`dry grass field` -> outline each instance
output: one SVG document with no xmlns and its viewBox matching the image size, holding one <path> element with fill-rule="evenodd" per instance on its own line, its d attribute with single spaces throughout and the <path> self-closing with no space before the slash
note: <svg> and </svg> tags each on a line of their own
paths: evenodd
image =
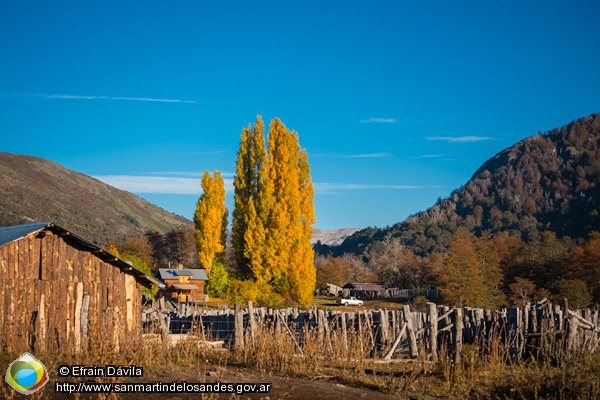
<svg viewBox="0 0 600 400">
<path fill-rule="evenodd" d="M 260 326 L 249 346 L 237 350 L 217 349 L 200 345 L 200 335 L 191 334 L 189 339 L 169 348 L 159 341 L 130 340 L 121 345 L 118 351 L 106 345 L 102 339 L 108 332 L 92 332 L 89 352 L 73 354 L 66 348 L 33 355 L 44 363 L 49 373 L 50 381 L 43 389 L 28 397 L 34 399 L 180 399 L 189 398 L 191 394 L 140 393 L 60 394 L 55 392 L 55 381 L 124 383 L 183 382 L 205 384 L 218 382 L 232 384 L 271 383 L 270 393 L 220 394 L 195 394 L 194 398 L 211 399 L 327 399 L 368 398 L 374 400 L 392 398 L 407 399 L 600 399 L 600 354 L 578 353 L 568 356 L 552 349 L 541 351 L 538 359 L 526 359 L 516 364 L 509 362 L 508 350 L 499 342 L 464 345 L 462 361 L 457 365 L 453 363 L 451 355 L 443 351 L 437 363 L 398 358 L 389 362 L 371 358 L 367 338 L 355 333 L 347 343 L 332 341 L 324 349 L 315 332 L 305 332 L 301 349 L 295 337 L 276 331 L 272 326 Z M 144 377 L 98 378 L 60 378 L 57 372 L 60 365 L 104 366 L 109 365 L 135 365 L 143 368 Z M 8 387 L 3 379 L 0 397 L 8 399 L 25 398 Z M 0 366 L 3 372 L 19 354 L 0 354 Z M 332 306 L 324 300 L 322 306 Z"/>
</svg>

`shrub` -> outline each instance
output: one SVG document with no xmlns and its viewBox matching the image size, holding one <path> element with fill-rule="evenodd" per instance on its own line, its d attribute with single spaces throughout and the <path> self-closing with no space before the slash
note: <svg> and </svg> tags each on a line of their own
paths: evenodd
<svg viewBox="0 0 600 400">
<path fill-rule="evenodd" d="M 215 261 L 214 260 L 209 273 L 208 274 L 208 280 L 206 286 L 206 292 L 212 297 L 220 297 L 222 293 L 224 293 L 231 279 L 229 273 L 226 268 L 222 263 Z"/>
<path fill-rule="evenodd" d="M 258 306 L 280 307 L 285 305 L 286 301 L 284 297 L 274 291 L 272 287 L 267 283 L 258 283 L 253 281 L 235 279 L 230 281 L 225 292 L 225 296 L 228 303 L 233 304 L 237 303 L 242 304 L 250 300 Z"/>
</svg>

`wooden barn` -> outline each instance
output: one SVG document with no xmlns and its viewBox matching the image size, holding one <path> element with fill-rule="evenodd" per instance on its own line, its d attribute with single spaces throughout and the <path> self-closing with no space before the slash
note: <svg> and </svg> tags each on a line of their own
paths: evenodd
<svg viewBox="0 0 600 400">
<path fill-rule="evenodd" d="M 141 285 L 149 287 L 153 284 L 162 285 L 158 281 L 102 248 L 51 222 L 29 224 L 0 228 L 0 352 L 21 352 L 26 350 L 45 351 L 63 351 L 68 348 L 78 352 L 93 347 L 93 334 L 102 335 L 102 342 L 116 348 L 127 339 L 141 335 Z"/>
<path fill-rule="evenodd" d="M 182 302 L 191 301 L 205 301 L 204 290 L 204 284 L 208 279 L 205 269 L 159 269 L 160 277 L 165 285 L 165 289 L 158 292 L 158 296 L 163 296 L 170 299 Z"/>
</svg>

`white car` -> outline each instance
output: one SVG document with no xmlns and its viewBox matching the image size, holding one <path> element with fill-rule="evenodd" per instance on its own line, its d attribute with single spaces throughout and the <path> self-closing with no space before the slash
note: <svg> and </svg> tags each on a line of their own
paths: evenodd
<svg viewBox="0 0 600 400">
<path fill-rule="evenodd" d="M 351 305 L 356 306 L 361 306 L 363 305 L 363 301 L 361 300 L 359 300 L 354 297 L 350 297 L 349 299 L 339 299 L 338 302 L 340 305 L 351 306 Z"/>
</svg>

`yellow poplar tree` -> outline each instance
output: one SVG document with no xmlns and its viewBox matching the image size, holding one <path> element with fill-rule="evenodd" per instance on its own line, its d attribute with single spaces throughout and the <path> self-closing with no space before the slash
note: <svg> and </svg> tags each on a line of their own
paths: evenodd
<svg viewBox="0 0 600 400">
<path fill-rule="evenodd" d="M 269 130 L 268 149 L 269 178 L 272 192 L 272 202 L 267 224 L 266 243 L 270 251 L 265 258 L 266 266 L 274 279 L 280 282 L 281 289 L 289 291 L 290 297 L 301 305 L 307 305 L 311 303 L 316 280 L 316 272 L 313 262 L 313 252 L 310 241 L 315 220 L 314 207 L 314 193 L 306 151 L 300 148 L 298 134 L 287 129 L 277 117 L 271 122 Z"/>
<path fill-rule="evenodd" d="M 235 207 L 233 212 L 232 241 L 237 264 L 244 275 L 256 274 L 255 270 L 261 262 L 262 254 L 265 250 L 264 237 L 264 225 L 268 214 L 270 193 L 267 172 L 267 151 L 265 147 L 264 130 L 264 124 L 261 117 L 257 115 L 257 121 L 252 129 L 250 125 L 242 130 L 236 165 L 236 174 L 234 178 L 234 199 Z M 252 242 L 252 248 L 249 247 L 248 241 Z M 251 203 L 253 208 L 250 212 Z"/>
<path fill-rule="evenodd" d="M 299 219 L 295 222 L 300 224 L 301 232 L 300 236 L 294 240 L 291 251 L 291 261 L 289 271 L 288 270 L 291 297 L 303 305 L 307 305 L 312 302 L 314 289 L 316 284 L 316 270 L 314 267 L 314 251 L 310 242 L 312 235 L 313 226 L 316 221 L 314 207 L 314 190 L 310 173 L 310 167 L 308 163 L 308 154 L 304 149 L 299 152 L 299 183 L 298 187 L 300 204 L 299 205 Z"/>
<path fill-rule="evenodd" d="M 299 179 L 299 175 L 297 158 L 299 147 L 297 142 L 280 120 L 276 118 L 271 123 L 269 129 L 268 147 L 269 151 L 268 162 L 268 168 L 269 176 L 272 187 L 273 201 L 268 220 L 267 245 L 273 250 L 267 260 L 267 266 L 277 281 L 285 277 L 290 261 L 290 252 L 294 239 L 301 234 L 298 224 L 293 224 L 299 217 L 299 196 L 296 192 Z"/>
<path fill-rule="evenodd" d="M 210 275 L 210 269 L 214 261 L 218 260 L 222 255 L 225 249 L 224 235 L 223 234 L 225 228 L 222 224 L 226 224 L 228 211 L 225 205 L 225 191 L 224 182 L 220 172 L 215 170 L 212 175 L 208 171 L 204 171 L 202 182 L 203 193 L 198 201 L 194 217 L 196 246 L 200 263 Z"/>
<path fill-rule="evenodd" d="M 239 268 L 245 275 L 254 279 L 257 284 L 272 284 L 277 292 L 292 299 L 302 305 L 310 305 L 316 281 L 316 272 L 313 262 L 314 253 L 310 241 L 315 220 L 314 205 L 314 192 L 306 150 L 300 148 L 297 132 L 289 131 L 277 117 L 269 125 L 268 152 L 264 142 L 264 125 L 259 115 L 255 125 L 242 130 L 234 180 L 235 194 L 235 208 L 233 216 L 232 242 Z"/>
<path fill-rule="evenodd" d="M 244 256 L 248 261 L 248 265 L 256 282 L 261 283 L 268 283 L 272 277 L 270 271 L 266 268 L 265 261 L 265 246 L 266 232 L 262 221 L 256 211 L 254 204 L 254 200 L 250 199 L 248 204 L 247 227 L 244 238 L 245 247 Z"/>
</svg>

